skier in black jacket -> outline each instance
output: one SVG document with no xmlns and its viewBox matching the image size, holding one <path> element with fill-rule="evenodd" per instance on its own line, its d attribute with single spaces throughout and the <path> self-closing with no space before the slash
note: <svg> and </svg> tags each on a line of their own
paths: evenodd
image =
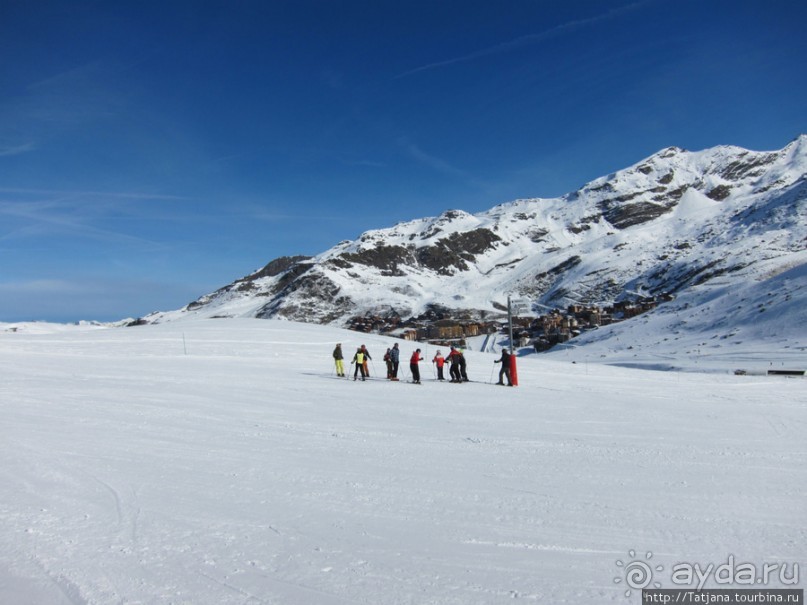
<svg viewBox="0 0 807 605">
<path fill-rule="evenodd" d="M 502 367 L 499 373 L 499 378 L 498 385 L 504 385 L 503 379 L 506 375 L 507 381 L 507 386 L 512 386 L 511 376 L 510 371 L 510 358 L 511 356 L 507 349 L 502 349 L 502 355 L 500 359 L 495 361 L 494 363 L 501 363 Z"/>
</svg>

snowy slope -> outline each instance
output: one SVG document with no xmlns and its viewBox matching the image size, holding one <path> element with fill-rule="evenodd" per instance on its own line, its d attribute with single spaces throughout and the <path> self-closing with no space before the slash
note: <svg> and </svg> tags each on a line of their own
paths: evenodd
<svg viewBox="0 0 807 605">
<path fill-rule="evenodd" d="M 509 389 L 485 384 L 496 377 L 493 356 L 468 351 L 470 377 L 480 382 L 455 385 L 434 382 L 427 363 L 423 386 L 374 380 L 364 383 L 334 378 L 329 354 L 338 340 L 348 352 L 364 342 L 374 356 L 373 376 L 379 374 L 381 352 L 395 341 L 318 325 L 242 319 L 172 322 L 126 329 L 0 327 L 0 401 L 3 411 L 0 433 L 0 603 L 55 605 L 134 603 L 189 605 L 300 604 L 497 604 L 519 600 L 549 604 L 637 603 L 638 589 L 627 584 L 626 563 L 652 553 L 653 581 L 671 589 L 673 564 L 723 565 L 731 557 L 754 565 L 773 564 L 805 568 L 807 473 L 803 434 L 807 421 L 805 379 L 644 371 L 534 356 L 519 361 L 520 387 Z M 765 337 L 748 326 L 745 353 L 754 352 L 751 337 Z M 778 276 L 780 285 L 802 276 L 796 269 Z M 760 358 L 775 346 L 760 340 Z M 708 308 L 706 293 L 692 303 Z M 400 343 L 407 358 L 415 343 Z"/>
<path fill-rule="evenodd" d="M 782 268 L 774 263 L 773 275 L 761 275 L 756 279 L 741 283 L 726 279 L 719 279 L 688 289 L 675 301 L 634 319 L 588 332 L 564 345 L 555 348 L 546 355 L 552 358 L 574 361 L 595 360 L 605 363 L 649 368 L 722 372 L 740 370 L 756 373 L 788 369 L 807 370 L 807 251 L 794 256 L 794 266 L 781 272 Z"/>
</svg>

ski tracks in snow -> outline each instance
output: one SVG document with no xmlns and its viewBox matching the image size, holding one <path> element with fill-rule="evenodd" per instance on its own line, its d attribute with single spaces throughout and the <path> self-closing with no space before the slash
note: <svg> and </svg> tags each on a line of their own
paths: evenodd
<svg viewBox="0 0 807 605">
<path fill-rule="evenodd" d="M 93 475 L 87 475 L 94 481 L 102 487 L 109 495 L 114 505 L 117 521 L 117 527 L 115 532 L 118 536 L 121 550 L 130 552 L 137 546 L 138 538 L 138 521 L 141 512 L 136 492 L 132 487 L 127 485 L 126 491 L 130 494 L 124 498 L 121 494 L 121 490 L 114 487 L 109 483 Z"/>
</svg>

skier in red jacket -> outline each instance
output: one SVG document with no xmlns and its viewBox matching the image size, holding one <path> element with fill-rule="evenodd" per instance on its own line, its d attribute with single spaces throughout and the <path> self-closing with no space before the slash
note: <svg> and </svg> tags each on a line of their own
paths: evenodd
<svg viewBox="0 0 807 605">
<path fill-rule="evenodd" d="M 437 371 L 438 380 L 443 382 L 444 378 L 444 374 L 443 370 L 445 362 L 445 358 L 444 358 L 439 350 L 438 350 L 435 356 L 431 362 L 436 365 Z"/>
<path fill-rule="evenodd" d="M 420 355 L 421 350 L 417 349 L 412 355 L 410 359 L 410 368 L 412 375 L 413 382 L 416 384 L 421 384 L 418 362 L 424 360 Z"/>
</svg>

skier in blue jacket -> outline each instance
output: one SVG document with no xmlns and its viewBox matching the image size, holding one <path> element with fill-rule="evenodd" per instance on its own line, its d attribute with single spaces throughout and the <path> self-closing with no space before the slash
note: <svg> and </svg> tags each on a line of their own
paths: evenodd
<svg viewBox="0 0 807 605">
<path fill-rule="evenodd" d="M 397 342 L 390 350 L 390 358 L 392 365 L 390 380 L 397 381 L 398 379 L 397 375 L 398 373 L 400 352 Z"/>
</svg>

